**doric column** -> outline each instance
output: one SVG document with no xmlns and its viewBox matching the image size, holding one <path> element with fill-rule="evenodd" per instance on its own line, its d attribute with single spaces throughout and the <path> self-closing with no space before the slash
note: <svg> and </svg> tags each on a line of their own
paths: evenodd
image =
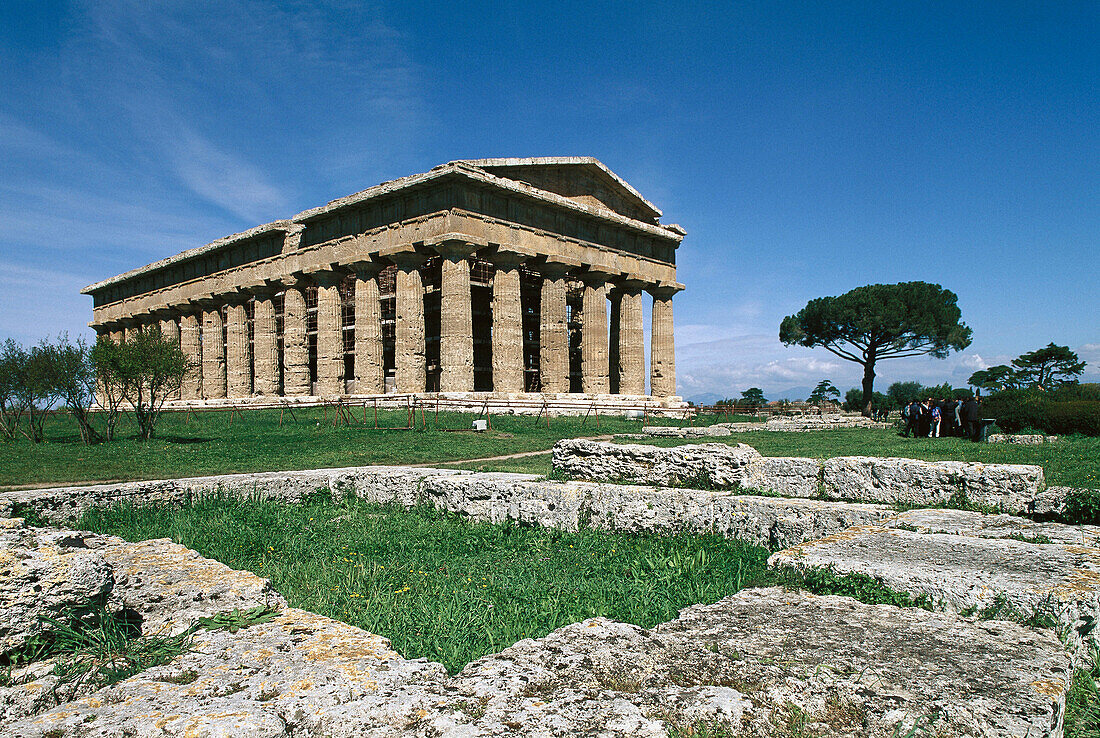
<svg viewBox="0 0 1100 738">
<path fill-rule="evenodd" d="M 645 371 L 642 294 L 643 282 L 632 280 L 620 282 L 611 292 L 611 367 L 613 390 L 620 394 L 645 395 Z"/>
<path fill-rule="evenodd" d="M 283 394 L 289 396 L 309 395 L 311 391 L 308 359 L 309 355 L 307 337 L 307 310 L 303 282 L 299 279 L 290 276 L 285 281 L 283 324 Z"/>
<path fill-rule="evenodd" d="M 675 359 L 672 296 L 681 288 L 677 286 L 660 285 L 647 288 L 653 298 L 651 325 L 651 372 L 650 376 L 651 394 L 655 397 L 668 397 L 676 394 L 675 369 Z"/>
<path fill-rule="evenodd" d="M 279 365 L 276 316 L 273 289 L 254 290 L 255 297 L 253 319 L 253 347 L 254 357 L 253 387 L 255 395 L 274 396 L 279 395 L 278 369 Z"/>
<path fill-rule="evenodd" d="M 251 350 L 248 331 L 246 302 L 248 295 L 236 294 L 228 298 L 226 329 L 227 396 L 231 398 L 242 398 L 251 396 L 252 390 Z"/>
<path fill-rule="evenodd" d="M 440 392 L 471 392 L 474 386 L 473 357 L 473 332 L 469 257 L 477 247 L 473 244 L 460 240 L 445 240 L 432 246 L 441 256 L 440 329 Z"/>
<path fill-rule="evenodd" d="M 567 317 L 567 290 L 565 276 L 570 266 L 553 262 L 548 262 L 538 266 L 543 278 L 540 297 L 540 337 L 539 374 L 541 391 L 545 393 L 568 393 L 570 389 L 569 372 L 569 343 Z"/>
<path fill-rule="evenodd" d="M 355 296 L 354 362 L 356 394 L 384 394 L 383 339 L 381 328 L 381 314 L 379 292 L 377 277 L 381 265 L 370 264 L 368 265 L 356 265 Z"/>
<path fill-rule="evenodd" d="M 168 342 L 178 346 L 180 345 L 180 327 L 174 314 L 167 310 L 158 311 L 160 331 L 163 339 Z M 173 400 L 177 400 L 181 398 L 181 390 L 177 390 L 170 395 L 169 399 Z"/>
<path fill-rule="evenodd" d="M 202 349 L 202 386 L 204 399 L 217 399 L 227 397 L 225 350 L 223 330 L 224 326 L 219 306 L 211 302 L 203 306 Z"/>
<path fill-rule="evenodd" d="M 598 272 L 587 272 L 581 275 L 584 286 L 582 312 L 581 369 L 582 383 L 582 391 L 587 394 L 603 394 L 610 392 L 609 385 L 608 331 L 606 299 L 606 284 L 608 275 Z"/>
<path fill-rule="evenodd" d="M 109 338 L 115 343 L 119 344 L 123 342 L 125 334 L 124 328 L 118 324 L 113 324 L 108 333 Z"/>
<path fill-rule="evenodd" d="M 136 317 L 132 317 L 123 320 L 123 337 L 126 342 L 130 342 L 141 327 L 140 321 Z"/>
<path fill-rule="evenodd" d="M 524 391 L 524 367 L 520 263 L 524 257 L 520 254 L 498 251 L 492 258 L 495 268 L 493 281 L 492 316 L 492 384 L 494 392 L 515 393 Z"/>
<path fill-rule="evenodd" d="M 180 314 L 180 348 L 188 360 L 188 367 L 181 386 L 181 398 L 185 400 L 198 400 L 202 398 L 202 347 L 200 321 L 196 309 L 192 308 L 185 308 Z"/>
<path fill-rule="evenodd" d="M 339 396 L 345 393 L 345 373 L 341 300 L 339 284 L 344 275 L 336 272 L 321 272 L 313 275 L 318 285 L 317 320 L 317 368 L 318 394 L 322 396 Z"/>
<path fill-rule="evenodd" d="M 392 255 L 392 259 L 397 267 L 395 305 L 395 371 L 396 391 L 402 393 L 424 393 L 426 386 L 426 360 L 423 281 L 419 269 L 424 262 L 424 257 L 411 251 Z"/>
</svg>

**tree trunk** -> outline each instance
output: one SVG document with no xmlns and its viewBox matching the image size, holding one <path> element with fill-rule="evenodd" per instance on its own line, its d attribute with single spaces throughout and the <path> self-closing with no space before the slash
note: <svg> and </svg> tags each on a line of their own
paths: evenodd
<svg viewBox="0 0 1100 738">
<path fill-rule="evenodd" d="M 871 417 L 873 393 L 873 384 L 875 376 L 874 367 L 874 360 L 872 359 L 863 365 L 865 370 L 862 383 L 863 397 L 863 405 L 862 416 L 867 417 Z"/>
</svg>

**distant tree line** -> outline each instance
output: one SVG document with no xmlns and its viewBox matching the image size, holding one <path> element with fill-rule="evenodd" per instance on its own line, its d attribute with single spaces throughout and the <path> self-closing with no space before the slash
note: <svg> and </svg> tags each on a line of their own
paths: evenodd
<svg viewBox="0 0 1100 738">
<path fill-rule="evenodd" d="M 102 335 L 92 346 L 79 337 L 74 341 L 63 335 L 28 348 L 9 338 L 0 346 L 0 437 L 10 442 L 22 436 L 36 444 L 45 441 L 44 421 L 57 408 L 63 408 L 76 425 L 82 442 L 90 444 L 113 440 L 119 417 L 125 412 L 132 413 L 141 439 L 151 439 L 165 402 L 179 391 L 184 375 L 191 366 L 188 359 L 177 344 L 164 338 L 156 325 L 135 331 L 119 344 Z"/>
</svg>

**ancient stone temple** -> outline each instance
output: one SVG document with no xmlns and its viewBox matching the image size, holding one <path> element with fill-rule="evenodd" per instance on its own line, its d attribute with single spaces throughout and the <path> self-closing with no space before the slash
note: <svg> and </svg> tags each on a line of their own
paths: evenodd
<svg viewBox="0 0 1100 738">
<path fill-rule="evenodd" d="M 193 359 L 195 368 L 182 387 L 183 400 L 285 396 L 329 396 L 435 392 L 562 393 L 667 397 L 675 395 L 672 298 L 683 286 L 676 281 L 675 254 L 685 232 L 678 226 L 659 223 L 661 212 L 595 158 L 582 157 L 456 161 L 374 187 L 280 221 L 265 224 L 86 287 L 94 302 L 92 328 L 117 340 L 138 327 L 155 323 Z M 652 296 L 648 394 L 643 329 L 644 294 Z"/>
</svg>

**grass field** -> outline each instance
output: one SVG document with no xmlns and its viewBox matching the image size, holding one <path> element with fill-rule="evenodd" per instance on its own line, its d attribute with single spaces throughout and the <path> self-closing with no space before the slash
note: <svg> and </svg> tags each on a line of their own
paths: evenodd
<svg viewBox="0 0 1100 738">
<path fill-rule="evenodd" d="M 486 457 L 550 448 L 559 438 L 638 431 L 642 421 L 600 417 L 598 428 L 594 418 L 571 417 L 551 418 L 549 425 L 530 417 L 493 415 L 493 431 L 484 433 L 452 432 L 443 429 L 469 429 L 472 415 L 440 412 L 437 428 L 435 415 L 427 413 L 428 430 L 374 430 L 373 415 L 369 410 L 366 424 L 333 426 L 332 413 L 318 408 L 295 409 L 295 419 L 286 413 L 281 426 L 279 410 L 252 410 L 232 419 L 228 412 L 207 412 L 194 414 L 166 413 L 157 428 L 156 439 L 140 442 L 128 417 L 121 422 L 116 441 L 89 446 L 80 443 L 75 426 L 66 418 L 52 419 L 46 424 L 47 442 L 35 445 L 24 439 L 0 445 L 0 486 L 30 484 L 150 479 L 229 473 L 386 464 L 394 465 Z M 404 426 L 408 419 L 406 411 L 379 411 L 379 426 Z"/>
<path fill-rule="evenodd" d="M 87 512 L 77 528 L 119 535 L 130 540 L 168 537 L 236 569 L 250 570 L 268 578 L 293 606 L 313 611 L 388 637 L 398 651 L 408 658 L 425 657 L 442 663 L 453 672 L 472 659 L 498 651 L 525 637 L 540 637 L 561 626 L 599 615 L 647 627 L 675 618 L 679 609 L 692 604 L 713 602 L 748 585 L 765 581 L 768 550 L 715 536 L 665 536 L 614 534 L 588 530 L 575 533 L 507 525 L 477 524 L 427 508 L 389 509 L 351 500 L 338 504 L 319 498 L 299 505 L 255 500 L 210 499 L 177 509 L 120 507 Z"/>
</svg>

